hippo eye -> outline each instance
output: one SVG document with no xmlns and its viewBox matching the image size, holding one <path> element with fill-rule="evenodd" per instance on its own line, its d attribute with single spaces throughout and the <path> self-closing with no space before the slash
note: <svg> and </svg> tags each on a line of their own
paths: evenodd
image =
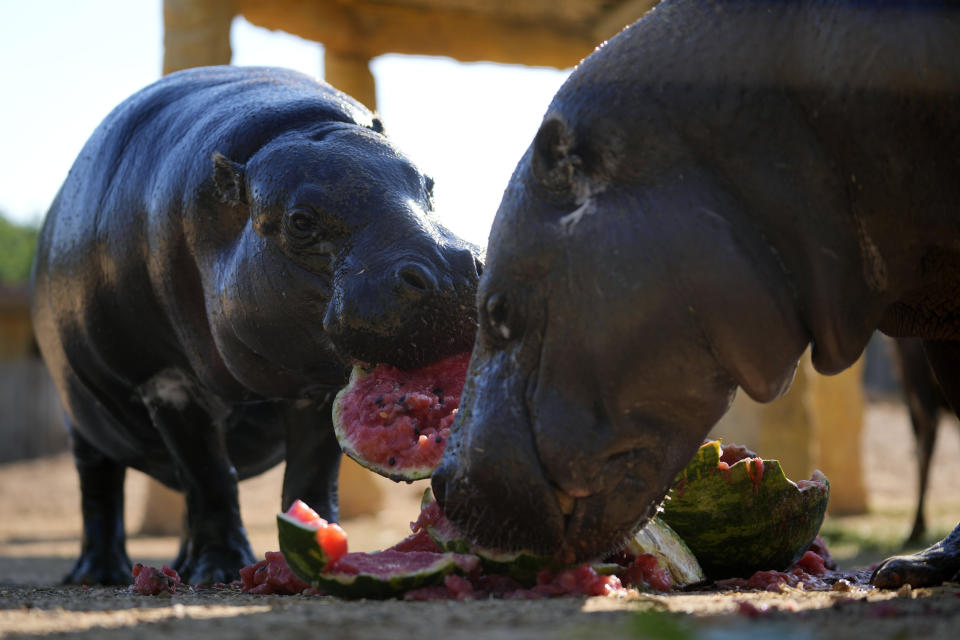
<svg viewBox="0 0 960 640">
<path fill-rule="evenodd" d="M 290 230 L 298 235 L 312 234 L 316 229 L 318 225 L 318 221 L 314 215 L 304 211 L 295 211 L 288 216 Z"/>
<path fill-rule="evenodd" d="M 515 335 L 514 316 L 506 298 L 503 294 L 495 293 L 487 297 L 484 307 L 487 325 L 491 333 L 499 339 L 505 340 L 509 340 Z"/>
</svg>

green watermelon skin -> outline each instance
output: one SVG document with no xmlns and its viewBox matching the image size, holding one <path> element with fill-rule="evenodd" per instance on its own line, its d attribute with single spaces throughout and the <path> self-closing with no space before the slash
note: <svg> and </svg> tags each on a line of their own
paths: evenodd
<svg viewBox="0 0 960 640">
<path fill-rule="evenodd" d="M 469 542 L 440 511 L 430 488 L 426 488 L 421 499 L 421 514 L 427 513 L 433 516 L 423 523 L 424 528 L 438 547 L 447 552 L 476 555 L 480 560 L 485 572 L 493 574 L 507 574 L 525 586 L 535 585 L 537 573 L 544 568 L 559 570 L 565 567 L 546 556 L 524 551 L 502 551 L 488 548 Z"/>
<path fill-rule="evenodd" d="M 315 539 L 316 528 L 305 524 L 286 514 L 280 513 L 277 517 L 278 533 L 280 549 L 287 564 L 296 576 L 313 587 L 330 595 L 351 599 L 363 598 L 380 599 L 396 597 L 411 589 L 441 583 L 446 575 L 453 573 L 469 573 L 479 567 L 479 559 L 473 556 L 451 553 L 407 552 L 384 551 L 369 554 L 361 553 L 347 554 L 336 562 L 330 563 Z M 398 568 L 387 574 L 361 571 L 355 572 L 345 571 L 341 568 L 355 558 L 384 559 L 388 564 L 390 560 L 402 563 L 406 560 L 418 558 L 426 560 L 415 568 Z"/>
<path fill-rule="evenodd" d="M 287 564 L 297 577 L 305 582 L 310 583 L 309 577 L 324 570 L 329 561 L 316 539 L 317 528 L 301 522 L 285 513 L 277 513 L 277 520 L 279 545 Z"/>
<path fill-rule="evenodd" d="M 366 556 L 372 558 L 390 554 L 405 558 L 416 556 L 431 556 L 429 564 L 414 569 L 395 571 L 388 575 L 369 573 L 349 573 L 338 571 L 338 563 L 331 564 L 326 571 L 314 574 L 309 582 L 312 587 L 327 594 L 347 599 L 385 599 L 397 597 L 413 589 L 442 583 L 445 576 L 452 573 L 464 574 L 476 570 L 480 563 L 476 557 L 451 553 L 411 552 L 397 552 L 383 551 L 366 554 L 346 554 L 347 561 L 352 556 Z"/>
<path fill-rule="evenodd" d="M 721 449 L 719 440 L 702 445 L 694 458 L 677 477 L 659 515 L 685 542 L 699 561 L 707 577 L 712 580 L 734 577 L 747 577 L 760 570 L 784 570 L 803 555 L 815 538 L 823 521 L 829 498 L 829 482 L 821 472 L 815 471 L 810 481 L 803 481 L 800 486 L 786 478 L 777 460 L 763 460 L 762 476 L 754 458 L 742 460 L 724 469 L 720 464 Z"/>
</svg>

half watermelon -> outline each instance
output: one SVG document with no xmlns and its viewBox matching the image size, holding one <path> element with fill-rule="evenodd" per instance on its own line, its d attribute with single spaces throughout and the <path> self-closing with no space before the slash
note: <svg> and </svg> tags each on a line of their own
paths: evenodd
<svg viewBox="0 0 960 640">
<path fill-rule="evenodd" d="M 820 471 L 814 471 L 811 479 L 794 482 L 787 479 L 778 461 L 751 457 L 752 452 L 734 446 L 724 455 L 720 441 L 710 441 L 701 446 L 694 458 L 677 477 L 664 503 L 660 518 L 675 530 L 692 551 L 710 579 L 748 576 L 759 570 L 783 570 L 802 556 L 816 537 L 824 517 L 829 497 L 829 481 Z"/>
<path fill-rule="evenodd" d="M 333 420 L 336 436 L 344 452 L 363 466 L 394 480 L 415 480 L 429 477 L 440 462 L 459 404 L 470 354 L 464 353 L 449 357 L 416 370 L 404 371 L 383 363 L 372 368 L 354 367 L 348 385 L 337 394 L 333 404 Z"/>
</svg>

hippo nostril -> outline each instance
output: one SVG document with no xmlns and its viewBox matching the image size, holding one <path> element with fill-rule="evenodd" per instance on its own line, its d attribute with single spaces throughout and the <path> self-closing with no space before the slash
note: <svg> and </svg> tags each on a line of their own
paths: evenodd
<svg viewBox="0 0 960 640">
<path fill-rule="evenodd" d="M 398 269 L 397 276 L 404 286 L 420 293 L 426 293 L 433 290 L 437 287 L 437 281 L 422 267 L 415 264 L 409 264 Z"/>
</svg>

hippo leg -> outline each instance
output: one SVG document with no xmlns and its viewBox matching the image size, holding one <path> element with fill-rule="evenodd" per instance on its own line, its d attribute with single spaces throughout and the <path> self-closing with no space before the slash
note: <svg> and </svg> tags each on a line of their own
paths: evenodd
<svg viewBox="0 0 960 640">
<path fill-rule="evenodd" d="M 282 494 L 282 509 L 287 510 L 294 500 L 301 499 L 317 511 L 320 516 L 330 521 L 338 521 L 337 483 L 341 454 L 341 450 L 335 436 L 332 424 L 331 401 L 323 401 L 307 404 L 305 400 L 291 404 L 286 413 L 286 465 Z"/>
<path fill-rule="evenodd" d="M 153 422 L 173 457 L 187 503 L 186 534 L 174 567 L 188 584 L 207 584 L 232 581 L 238 578 L 239 569 L 254 562 L 254 556 L 241 522 L 236 472 L 228 456 L 224 433 L 224 410 L 219 410 L 196 392 L 196 387 L 182 374 L 167 371 L 157 376 L 141 389 L 141 396 Z"/>
<path fill-rule="evenodd" d="M 882 562 L 874 572 L 870 582 L 881 588 L 896 588 L 907 583 L 914 587 L 933 586 L 955 578 L 960 570 L 960 524 L 953 531 L 942 540 L 916 554 L 892 557 Z M 945 397 L 956 413 L 960 407 L 960 343 L 941 341 L 924 341 L 924 348 Z"/>
<path fill-rule="evenodd" d="M 924 515 L 925 496 L 928 485 L 931 460 L 936 441 L 940 410 L 944 405 L 942 394 L 930 366 L 921 340 L 917 338 L 901 338 L 894 341 L 895 349 L 894 353 L 899 366 L 905 402 L 908 408 L 912 427 L 917 445 L 918 479 L 918 493 L 917 508 L 913 526 L 905 544 L 916 544 L 922 540 L 926 532 L 926 525 Z"/>
<path fill-rule="evenodd" d="M 91 446 L 79 432 L 71 428 L 75 462 L 80 481 L 83 533 L 81 554 L 74 566 L 64 579 L 64 583 L 87 584 L 129 584 L 131 580 L 131 563 L 126 553 L 123 511 L 125 467 L 108 458 Z"/>
</svg>

